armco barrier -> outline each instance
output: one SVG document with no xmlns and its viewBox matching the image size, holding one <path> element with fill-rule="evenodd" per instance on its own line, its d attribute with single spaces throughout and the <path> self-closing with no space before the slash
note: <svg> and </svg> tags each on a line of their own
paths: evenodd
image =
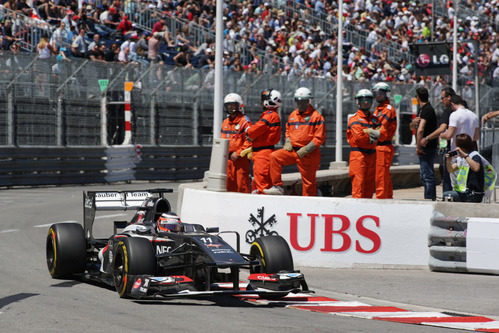
<svg viewBox="0 0 499 333">
<path fill-rule="evenodd" d="M 43 148 L 37 147 L 5 147 L 0 149 L 0 186 L 25 186 L 48 185 L 106 183 L 135 180 L 186 180 L 201 179 L 208 168 L 211 147 L 156 147 L 113 146 L 109 147 L 47 147 Z"/>
<path fill-rule="evenodd" d="M 431 220 L 431 225 L 429 235 L 429 249 L 430 253 L 429 264 L 430 269 L 434 271 L 487 273 L 499 274 L 499 263 L 497 260 L 497 255 L 499 248 L 499 219 L 491 218 L 455 217 L 445 216 L 439 212 L 435 212 Z"/>
<path fill-rule="evenodd" d="M 466 272 L 466 238 L 467 218 L 448 217 L 438 213 L 432 217 L 429 235 L 429 252 L 430 250 L 429 266 L 431 270 L 438 271 Z"/>
</svg>

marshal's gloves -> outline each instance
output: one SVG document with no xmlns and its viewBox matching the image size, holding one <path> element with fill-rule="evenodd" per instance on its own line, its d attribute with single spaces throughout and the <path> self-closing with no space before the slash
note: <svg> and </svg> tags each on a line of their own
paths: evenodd
<svg viewBox="0 0 499 333">
<path fill-rule="evenodd" d="M 289 137 L 287 138 L 286 138 L 283 148 L 284 149 L 287 151 L 291 152 L 293 149 L 291 142 Z"/>
<path fill-rule="evenodd" d="M 314 143 L 311 140 L 306 146 L 302 147 L 296 151 L 297 154 L 300 159 L 302 158 L 311 152 L 316 148 Z"/>
<path fill-rule="evenodd" d="M 246 149 L 242 151 L 241 151 L 240 155 L 241 157 L 245 157 L 245 156 L 250 160 L 252 160 L 252 153 L 253 155 L 252 147 L 250 147 Z"/>
<path fill-rule="evenodd" d="M 371 144 L 375 142 L 379 139 L 380 134 L 380 130 L 372 129 L 364 129 L 363 131 L 369 135 L 370 141 Z"/>
</svg>

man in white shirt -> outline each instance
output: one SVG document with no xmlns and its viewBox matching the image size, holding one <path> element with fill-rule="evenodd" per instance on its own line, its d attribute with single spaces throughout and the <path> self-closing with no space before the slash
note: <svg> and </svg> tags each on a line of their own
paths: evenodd
<svg viewBox="0 0 499 333">
<path fill-rule="evenodd" d="M 440 137 L 451 141 L 451 150 L 456 150 L 456 144 L 455 140 L 457 135 L 464 133 L 469 135 L 475 143 L 479 137 L 479 120 L 475 113 L 465 108 L 464 105 L 465 104 L 460 95 L 455 95 L 451 97 L 451 106 L 453 111 L 449 118 L 449 124 L 448 128 L 445 132 L 440 135 Z"/>
</svg>

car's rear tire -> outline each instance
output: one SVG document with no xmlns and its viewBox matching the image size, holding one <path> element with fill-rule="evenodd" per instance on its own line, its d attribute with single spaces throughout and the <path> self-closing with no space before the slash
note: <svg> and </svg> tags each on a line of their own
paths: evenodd
<svg viewBox="0 0 499 333">
<path fill-rule="evenodd" d="M 292 255 L 289 247 L 285 239 L 280 236 L 265 236 L 255 240 L 250 246 L 250 256 L 256 259 L 260 262 L 260 265 L 253 266 L 251 270 L 252 273 L 276 273 L 280 271 L 293 271 L 294 267 Z"/>
<path fill-rule="evenodd" d="M 49 229 L 46 241 L 46 257 L 47 265 L 50 275 L 54 278 L 65 278 L 78 273 L 83 273 L 85 269 L 86 255 L 86 243 L 82 226 L 76 223 L 62 223 L 58 224 L 53 224 Z"/>
<path fill-rule="evenodd" d="M 147 238 L 125 237 L 120 239 L 114 250 L 113 265 L 113 280 L 116 290 L 122 298 L 128 298 L 132 288 L 135 275 L 155 275 L 156 267 L 156 259 L 153 247 Z"/>
</svg>

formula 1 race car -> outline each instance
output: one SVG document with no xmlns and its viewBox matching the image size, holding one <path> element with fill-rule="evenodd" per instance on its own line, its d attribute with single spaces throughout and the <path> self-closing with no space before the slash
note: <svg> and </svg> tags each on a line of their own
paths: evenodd
<svg viewBox="0 0 499 333">
<path fill-rule="evenodd" d="M 49 272 L 53 278 L 75 277 L 106 284 L 115 288 L 121 297 L 127 298 L 146 299 L 162 297 L 194 297 L 227 294 L 255 294 L 267 298 L 280 298 L 290 293 L 310 292 L 302 273 L 294 270 L 292 256 L 287 242 L 281 236 L 266 236 L 258 238 L 251 244 L 249 254 L 240 253 L 239 233 L 233 231 L 219 232 L 218 228 L 205 228 L 199 224 L 183 223 L 171 210 L 170 204 L 163 194 L 172 191 L 167 188 L 141 191 L 127 191 L 83 192 L 84 225 L 76 223 L 60 223 L 50 226 L 46 242 L 46 258 Z M 132 221 L 114 221 L 114 231 L 111 237 L 102 239 L 93 237 L 94 220 L 98 210 L 125 210 L 136 209 Z M 236 250 L 222 238 L 221 234 L 234 234 L 236 241 Z M 240 284 L 240 269 L 249 269 L 248 284 Z"/>
</svg>

